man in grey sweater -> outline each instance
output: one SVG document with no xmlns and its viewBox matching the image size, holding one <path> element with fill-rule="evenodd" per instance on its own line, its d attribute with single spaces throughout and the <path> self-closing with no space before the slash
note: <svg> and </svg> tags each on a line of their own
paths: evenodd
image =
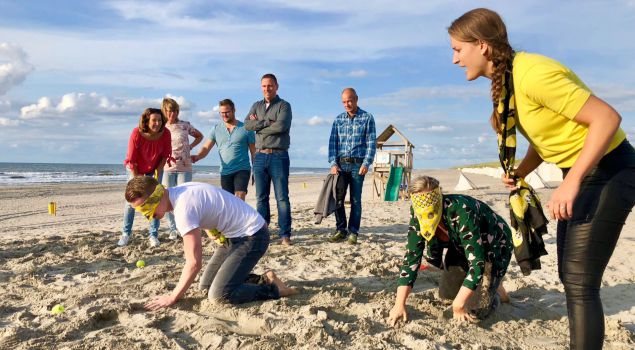
<svg viewBox="0 0 635 350">
<path fill-rule="evenodd" d="M 253 163 L 253 171 L 256 188 L 257 210 L 268 224 L 270 220 L 270 212 L 269 199 L 271 183 L 273 182 L 278 211 L 278 217 L 279 235 L 281 239 L 281 244 L 290 245 L 291 229 L 291 208 L 289 200 L 288 182 L 289 174 L 289 159 L 288 150 L 290 143 L 289 131 L 291 126 L 292 113 L 290 104 L 278 97 L 277 93 L 279 85 L 274 74 L 265 74 L 261 79 L 261 87 L 265 99 L 255 102 L 252 106 L 245 120 L 244 126 L 246 130 L 252 130 L 256 132 L 256 153 Z"/>
</svg>

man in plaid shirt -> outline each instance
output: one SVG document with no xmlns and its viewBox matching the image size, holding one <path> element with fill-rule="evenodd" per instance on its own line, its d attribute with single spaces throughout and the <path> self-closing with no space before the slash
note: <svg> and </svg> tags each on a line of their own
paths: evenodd
<svg viewBox="0 0 635 350">
<path fill-rule="evenodd" d="M 350 217 L 347 225 L 346 215 L 344 205 L 335 211 L 336 220 L 336 232 L 328 238 L 332 242 L 338 242 L 348 239 L 349 244 L 356 244 L 361 220 L 361 200 L 364 177 L 373 161 L 376 149 L 376 134 L 374 116 L 358 107 L 358 97 L 354 88 L 345 88 L 342 93 L 342 102 L 346 112 L 342 113 L 336 117 L 330 134 L 328 160 L 331 166 L 331 174 L 339 174 L 343 177 L 346 187 L 350 187 L 350 198 L 351 206 Z"/>
</svg>

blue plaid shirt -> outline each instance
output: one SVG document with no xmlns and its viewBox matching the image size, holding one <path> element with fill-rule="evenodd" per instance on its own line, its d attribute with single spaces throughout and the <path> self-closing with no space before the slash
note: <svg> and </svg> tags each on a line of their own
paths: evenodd
<svg viewBox="0 0 635 350">
<path fill-rule="evenodd" d="M 369 168 L 373 161 L 376 150 L 376 134 L 374 118 L 370 113 L 358 108 L 357 112 L 353 118 L 350 118 L 346 111 L 336 117 L 332 127 L 329 142 L 329 147 L 328 160 L 331 166 L 337 165 L 339 158 L 346 157 L 363 158 L 362 166 Z"/>
</svg>

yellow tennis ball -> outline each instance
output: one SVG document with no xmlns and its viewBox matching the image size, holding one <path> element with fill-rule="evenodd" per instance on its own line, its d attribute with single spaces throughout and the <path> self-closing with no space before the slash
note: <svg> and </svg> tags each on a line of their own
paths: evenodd
<svg viewBox="0 0 635 350">
<path fill-rule="evenodd" d="M 145 267 L 146 264 L 144 260 L 139 260 L 136 262 L 136 266 L 139 268 L 141 268 Z"/>
<path fill-rule="evenodd" d="M 63 313 L 65 310 L 64 306 L 60 305 L 62 304 L 58 304 L 54 306 L 53 307 L 51 310 L 51 314 L 55 315 Z"/>
</svg>

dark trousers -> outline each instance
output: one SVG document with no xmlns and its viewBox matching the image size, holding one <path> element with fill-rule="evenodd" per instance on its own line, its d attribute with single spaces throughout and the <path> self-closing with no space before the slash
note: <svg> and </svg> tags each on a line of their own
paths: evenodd
<svg viewBox="0 0 635 350">
<path fill-rule="evenodd" d="M 602 349 L 604 335 L 604 317 L 600 293 L 600 288 L 603 274 L 615 247 L 625 221 L 635 203 L 635 149 L 625 140 L 621 145 L 603 157 L 599 163 L 582 181 L 579 193 L 573 205 L 573 217 L 568 221 L 559 221 L 557 233 L 558 272 L 565 289 L 570 329 L 570 345 L 572 349 Z M 566 176 L 568 170 L 564 169 L 562 173 Z"/>
</svg>

